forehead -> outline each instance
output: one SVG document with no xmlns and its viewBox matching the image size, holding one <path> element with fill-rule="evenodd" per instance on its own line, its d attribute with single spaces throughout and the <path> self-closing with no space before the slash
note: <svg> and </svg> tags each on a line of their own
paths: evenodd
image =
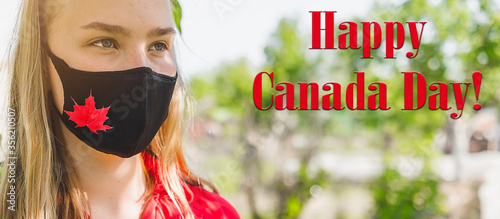
<svg viewBox="0 0 500 219">
<path fill-rule="evenodd" d="M 60 2 L 60 6 L 54 20 L 54 24 L 58 23 L 68 28 L 78 28 L 84 25 L 94 22 L 101 22 L 126 27 L 134 32 L 143 30 L 146 31 L 150 28 L 161 27 L 169 27 L 173 26 L 173 19 L 171 15 L 169 0 L 55 0 Z"/>
</svg>

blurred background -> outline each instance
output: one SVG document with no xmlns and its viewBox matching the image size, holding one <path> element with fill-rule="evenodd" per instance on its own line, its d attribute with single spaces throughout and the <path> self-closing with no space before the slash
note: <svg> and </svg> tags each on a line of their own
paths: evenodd
<svg viewBox="0 0 500 219">
<path fill-rule="evenodd" d="M 259 0 L 179 0 L 182 10 L 182 33 L 178 43 L 179 63 L 197 101 L 196 111 L 190 120 L 185 149 L 187 160 L 193 172 L 215 184 L 222 196 L 228 199 L 244 218 L 303 218 L 307 219 L 410 218 L 500 219 L 500 126 L 498 116 L 500 93 L 499 85 L 500 79 L 500 1 L 486 0 L 341 1 Z M 274 72 L 274 82 L 316 82 L 321 85 L 326 82 L 340 82 L 343 90 L 348 83 L 355 81 L 355 71 L 366 72 L 366 82 L 385 82 L 388 86 L 388 102 L 392 109 L 385 111 L 359 111 L 341 110 L 299 111 L 257 110 L 252 99 L 253 78 L 261 71 Z M 335 34 L 344 33 L 337 28 L 339 23 L 345 21 L 376 21 L 380 23 L 391 21 L 426 21 L 418 56 L 410 60 L 405 57 L 406 52 L 413 51 L 407 34 L 404 48 L 395 52 L 397 59 L 384 59 L 384 41 L 372 59 L 361 59 L 362 50 L 311 50 L 311 14 L 313 10 L 335 10 Z M 403 111 L 403 82 L 402 71 L 416 71 L 422 73 L 429 82 L 472 82 L 472 72 L 479 71 L 484 74 L 478 102 L 470 90 L 461 119 L 451 120 L 449 114 L 456 112 L 454 102 L 448 102 L 454 109 L 446 111 L 422 109 L 414 111 Z M 0 6 L 5 12 L 0 17 L 2 31 L 0 49 L 6 49 L 18 1 L 2 1 Z M 482 106 L 482 110 L 474 111 L 472 105 L 479 102 Z M 264 89 L 265 94 L 279 93 L 270 89 Z M 454 101 L 450 88 L 449 100 Z"/>
</svg>

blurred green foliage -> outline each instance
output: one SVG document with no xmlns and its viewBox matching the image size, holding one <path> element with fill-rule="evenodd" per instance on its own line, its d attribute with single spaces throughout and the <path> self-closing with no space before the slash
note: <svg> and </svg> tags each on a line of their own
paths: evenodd
<svg viewBox="0 0 500 219">
<path fill-rule="evenodd" d="M 415 179 L 411 180 L 404 177 L 396 170 L 387 168 L 384 172 L 371 186 L 376 203 L 376 211 L 374 218 L 386 219 L 395 218 L 439 218 L 445 213 L 442 204 L 442 198 L 439 194 L 438 188 L 440 181 L 433 173 L 425 171 L 419 174 Z"/>
<path fill-rule="evenodd" d="M 182 33 L 181 23 L 182 17 L 182 8 L 178 1 L 179 0 L 171 0 L 172 11 L 174 19 L 176 26 L 180 33 Z"/>
<path fill-rule="evenodd" d="M 233 139 L 241 144 L 244 150 L 233 159 L 240 162 L 243 172 L 239 177 L 235 177 L 248 200 L 251 218 L 297 218 L 311 197 L 310 189 L 314 184 L 325 188 L 332 187 L 338 182 L 332 174 L 310 163 L 322 152 L 341 150 L 359 150 L 358 139 L 368 142 L 364 149 L 374 149 L 383 151 L 384 171 L 365 186 L 372 192 L 374 209 L 367 217 L 384 219 L 409 218 L 441 218 L 447 215 L 443 202 L 444 198 L 439 192 L 440 178 L 433 172 L 432 161 L 442 153 L 434 146 L 435 133 L 457 123 L 448 117 L 451 112 L 456 112 L 453 95 L 449 88 L 449 105 L 454 108 L 448 111 L 423 109 L 412 111 L 401 111 L 404 91 L 401 71 L 418 71 L 426 77 L 427 85 L 433 82 L 470 82 L 472 72 L 479 71 L 484 74 L 479 101 L 483 108 L 499 108 L 498 95 L 500 50 L 499 13 L 490 0 L 480 0 L 477 8 L 469 6 L 465 0 L 445 0 L 439 1 L 411 0 L 398 5 L 376 4 L 366 16 L 349 19 L 356 22 L 377 21 L 382 25 L 384 21 L 427 21 L 417 58 L 409 60 L 403 55 L 412 48 L 408 32 L 403 50 L 396 51 L 397 59 L 384 59 L 380 48 L 373 59 L 361 59 L 362 50 L 328 51 L 308 50 L 310 41 L 309 33 L 298 33 L 297 22 L 292 19 L 282 19 L 264 50 L 267 62 L 257 67 L 251 66 L 243 59 L 223 64 L 211 75 L 194 77 L 191 82 L 194 93 L 201 103 L 207 104 L 200 116 L 211 119 L 222 125 L 224 135 L 222 139 Z M 344 90 L 348 82 L 356 81 L 354 72 L 361 71 L 366 72 L 365 82 L 385 82 L 388 86 L 388 102 L 392 109 L 385 111 L 346 111 L 280 111 L 274 110 L 260 111 L 255 108 L 252 97 L 252 84 L 254 76 L 261 71 L 274 72 L 274 84 L 284 81 L 293 83 L 304 82 L 317 82 L 321 85 L 325 82 L 333 81 L 341 83 Z M 405 177 L 398 168 L 398 160 L 401 156 L 422 162 L 422 166 L 415 177 Z M 256 206 L 257 189 L 276 197 L 276 205 L 271 212 L 260 211 Z M 469 118 L 474 114 L 472 106 L 477 101 L 470 86 L 462 120 Z M 274 149 L 261 149 L 262 139 L 272 139 Z M 279 93 L 271 88 L 269 84 L 264 84 L 263 97 Z M 279 150 L 278 156 L 271 159 L 265 155 L 267 150 Z M 295 170 L 288 170 L 285 164 L 290 161 L 295 161 L 299 163 Z M 326 140 L 330 137 L 342 140 L 342 145 L 333 145 Z M 264 98 L 264 107 L 270 104 L 270 98 Z M 298 91 L 296 87 L 295 104 L 299 102 Z M 303 138 L 301 146 L 293 139 Z M 343 89 L 342 103 L 345 107 L 345 94 Z M 336 35 L 343 32 L 336 29 Z"/>
</svg>

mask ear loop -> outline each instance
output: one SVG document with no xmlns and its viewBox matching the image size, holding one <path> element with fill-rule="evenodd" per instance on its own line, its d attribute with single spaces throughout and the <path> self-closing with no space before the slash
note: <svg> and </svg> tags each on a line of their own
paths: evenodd
<svg viewBox="0 0 500 219">
<path fill-rule="evenodd" d="M 56 65 L 56 61 L 59 66 L 67 66 L 69 67 L 66 62 L 55 55 L 46 44 L 42 44 L 42 48 L 44 48 L 44 49 L 48 55 L 51 60 L 52 64 L 53 63 L 55 67 Z"/>
<path fill-rule="evenodd" d="M 60 121 L 64 121 L 64 120 L 61 113 L 58 111 L 57 106 L 53 97 L 52 93 L 50 92 L 49 91 L 48 97 L 50 104 L 49 103 L 51 110 L 53 110 L 57 116 L 62 120 Z"/>
<path fill-rule="evenodd" d="M 148 145 L 144 151 L 148 153 L 150 155 L 156 159 L 157 159 L 157 155 L 153 152 L 149 146 Z"/>
<path fill-rule="evenodd" d="M 48 57 L 52 57 L 53 54 L 50 49 L 47 43 L 46 45 L 46 42 L 42 42 L 41 45 L 42 49 L 50 56 Z"/>
<path fill-rule="evenodd" d="M 49 89 L 48 94 L 48 99 L 51 110 L 53 110 L 58 116 L 58 117 L 62 119 L 55 103 L 55 101 L 53 97 L 52 93 Z M 51 60 L 52 63 L 52 59 L 53 55 L 50 49 L 46 43 L 47 42 L 42 41 L 41 44 L 42 50 L 46 52 Z M 48 78 L 48 72 L 45 72 L 47 75 Z M 46 69 L 47 71 L 49 70 L 47 69 Z"/>
<path fill-rule="evenodd" d="M 58 57 L 52 52 L 50 48 L 47 44 L 42 42 L 42 47 L 48 55 L 51 60 L 51 61 L 54 65 L 55 67 L 55 62 L 60 63 L 61 63 L 66 66 L 67 66 L 66 62 Z"/>
<path fill-rule="evenodd" d="M 65 126 L 67 127 L 69 131 L 71 131 L 76 137 L 77 135 L 77 134 L 74 130 L 70 128 L 68 124 L 65 122 L 63 121 L 67 120 L 67 119 L 63 117 L 64 110 L 63 113 L 59 113 L 57 106 L 51 92 L 49 92 L 48 97 L 50 103 L 50 107 L 59 118 L 64 125 Z"/>
<path fill-rule="evenodd" d="M 62 117 L 62 113 L 59 113 L 58 109 L 51 91 L 49 91 L 48 94 L 48 99 L 50 107 L 61 120 L 62 121 L 64 121 Z M 51 51 L 46 42 L 42 42 L 41 45 L 42 49 L 47 53 L 52 62 L 55 56 Z M 47 74 L 49 73 L 47 72 L 46 72 Z"/>
</svg>

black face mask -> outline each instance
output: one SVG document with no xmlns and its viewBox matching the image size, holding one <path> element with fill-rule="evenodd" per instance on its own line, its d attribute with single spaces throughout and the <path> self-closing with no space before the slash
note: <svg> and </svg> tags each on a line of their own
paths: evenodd
<svg viewBox="0 0 500 219">
<path fill-rule="evenodd" d="M 173 77 L 155 72 L 150 67 L 141 67 L 119 71 L 89 72 L 71 68 L 61 59 L 57 57 L 49 51 L 49 55 L 61 79 L 64 92 L 64 102 L 62 115 L 58 112 L 51 97 L 51 101 L 56 113 L 68 129 L 79 139 L 91 147 L 99 151 L 125 158 L 133 156 L 145 150 L 168 116 L 168 110 L 177 78 L 177 74 Z"/>
</svg>

